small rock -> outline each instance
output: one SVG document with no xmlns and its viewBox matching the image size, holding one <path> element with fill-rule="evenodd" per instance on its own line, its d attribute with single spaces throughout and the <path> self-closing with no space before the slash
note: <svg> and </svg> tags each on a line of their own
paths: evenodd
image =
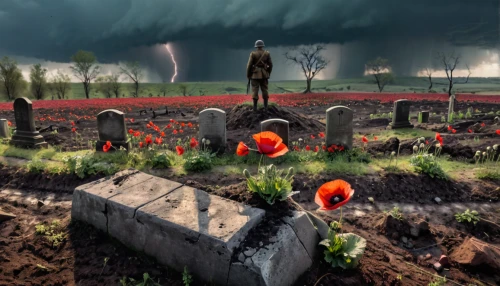
<svg viewBox="0 0 500 286">
<path fill-rule="evenodd" d="M 374 203 L 374 198 L 373 197 L 369 197 L 368 200 L 372 203 Z"/>
<path fill-rule="evenodd" d="M 428 260 L 432 258 L 432 255 L 429 253 L 427 253 L 425 257 L 425 260 Z"/>
<path fill-rule="evenodd" d="M 16 218 L 16 214 L 15 216 L 14 214 L 5 212 L 0 209 L 0 223 L 8 220 Z"/>
<path fill-rule="evenodd" d="M 244 262 L 245 260 L 245 255 L 242 253 L 240 253 L 238 257 L 238 259 L 240 262 Z"/>
<path fill-rule="evenodd" d="M 413 248 L 414 245 L 410 242 L 408 242 L 405 247 L 409 249 Z"/>
<path fill-rule="evenodd" d="M 437 262 L 433 264 L 433 268 L 437 271 L 439 272 L 443 270 L 443 266 L 438 262 Z"/>
<path fill-rule="evenodd" d="M 37 205 L 39 208 L 45 205 L 42 201 L 38 200 Z"/>
<path fill-rule="evenodd" d="M 244 255 L 248 257 L 250 257 L 254 255 L 256 253 L 256 249 L 254 248 L 250 248 L 244 252 Z"/>
<path fill-rule="evenodd" d="M 438 197 L 437 197 L 433 200 L 435 200 L 435 202 L 439 204 L 441 201 L 442 200 Z"/>
<path fill-rule="evenodd" d="M 415 227 L 412 227 L 410 230 L 410 234 L 414 237 L 418 237 L 420 232 L 419 228 Z"/>
<path fill-rule="evenodd" d="M 408 243 L 408 238 L 404 236 L 401 238 L 401 239 L 404 244 Z"/>
<path fill-rule="evenodd" d="M 446 255 L 442 255 L 439 260 L 439 263 L 444 267 L 449 267 L 450 265 L 448 257 Z"/>
</svg>

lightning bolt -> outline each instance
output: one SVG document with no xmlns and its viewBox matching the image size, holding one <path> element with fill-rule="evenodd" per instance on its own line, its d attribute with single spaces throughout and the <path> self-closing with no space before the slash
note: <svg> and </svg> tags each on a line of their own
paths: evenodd
<svg viewBox="0 0 500 286">
<path fill-rule="evenodd" d="M 171 83 L 173 83 L 174 82 L 177 75 L 177 64 L 176 62 L 170 46 L 168 42 L 165 46 L 167 50 L 171 57 L 171 59 L 174 65 L 174 74 L 171 79 Z"/>
</svg>

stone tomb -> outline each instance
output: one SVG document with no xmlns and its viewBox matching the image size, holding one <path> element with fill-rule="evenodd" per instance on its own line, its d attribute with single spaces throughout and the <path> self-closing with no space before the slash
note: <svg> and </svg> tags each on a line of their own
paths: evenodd
<svg viewBox="0 0 500 286">
<path fill-rule="evenodd" d="M 279 119 L 270 119 L 261 122 L 261 130 L 262 132 L 266 131 L 270 131 L 275 133 L 283 139 L 283 143 L 288 147 L 289 147 L 289 123 L 287 120 Z"/>
<path fill-rule="evenodd" d="M 96 143 L 96 151 L 103 151 L 103 147 L 109 140 L 114 148 L 111 148 L 110 151 L 123 147 L 128 150 L 130 149 L 130 143 L 127 137 L 127 129 L 125 121 L 125 114 L 120 111 L 112 109 L 101 111 L 97 116 L 97 125 L 98 129 L 99 139 Z"/>
<path fill-rule="evenodd" d="M 411 128 L 415 127 L 409 122 L 409 115 L 410 111 L 411 101 L 405 99 L 401 99 L 394 102 L 393 115 L 392 121 L 389 125 L 390 130 L 391 129 L 404 128 Z"/>
<path fill-rule="evenodd" d="M 330 146 L 334 144 L 336 145 L 340 145 L 347 149 L 351 149 L 353 144 L 353 112 L 350 108 L 343 106 L 335 106 L 326 110 L 326 145 Z"/>
<path fill-rule="evenodd" d="M 21 98 L 17 98 L 14 102 L 14 111 L 15 115 L 16 129 L 11 139 L 10 144 L 21 147 L 29 148 L 33 148 L 46 147 L 47 143 L 45 142 L 44 138 L 36 129 L 34 119 L 32 106 L 32 102 L 27 98 L 23 97 Z"/>
<path fill-rule="evenodd" d="M 7 119 L 0 119 L 0 138 L 9 138 L 11 137 Z"/>
<path fill-rule="evenodd" d="M 223 110 L 215 108 L 209 108 L 204 110 L 199 113 L 199 141 L 203 148 L 204 147 L 202 141 L 204 139 L 210 141 L 210 144 L 206 146 L 214 152 L 224 152 L 226 145 L 226 114 Z"/>
<path fill-rule="evenodd" d="M 242 248 L 250 230 L 258 225 L 266 214 L 264 210 L 248 206 L 226 199 L 171 181 L 146 174 L 133 169 L 129 169 L 106 178 L 77 187 L 74 192 L 72 206 L 72 219 L 84 221 L 107 233 L 133 249 L 143 252 L 155 258 L 161 263 L 182 273 L 184 266 L 199 279 L 218 285 L 241 285 L 243 280 L 247 286 L 290 286 L 312 265 L 313 257 L 318 250 L 319 236 L 304 212 L 295 212 L 293 217 L 284 217 L 280 226 L 275 234 L 256 248 Z"/>
<path fill-rule="evenodd" d="M 421 111 L 420 113 L 419 111 L 418 118 L 418 122 L 421 123 L 428 123 L 429 121 L 429 111 Z"/>
</svg>

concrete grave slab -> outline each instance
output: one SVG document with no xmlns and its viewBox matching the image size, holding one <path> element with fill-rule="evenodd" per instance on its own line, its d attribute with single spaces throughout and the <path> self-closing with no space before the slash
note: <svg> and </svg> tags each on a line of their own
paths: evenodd
<svg viewBox="0 0 500 286">
<path fill-rule="evenodd" d="M 246 236 L 249 230 L 259 223 L 264 214 L 263 210 L 250 207 L 216 196 L 211 195 L 199 190 L 184 186 L 157 200 L 139 209 L 136 214 L 136 219 L 145 226 L 145 230 L 148 234 L 144 246 L 144 253 L 157 257 L 159 261 L 181 272 L 185 265 L 193 273 L 206 281 L 212 281 L 218 284 L 226 285 L 231 258 L 234 251 Z"/>
<path fill-rule="evenodd" d="M 73 193 L 72 208 L 71 214 L 72 218 L 86 222 L 93 225 L 100 230 L 107 232 L 107 200 L 123 191 L 124 189 L 128 188 L 152 178 L 151 176 L 133 169 L 129 169 L 118 173 L 114 175 L 77 187 Z"/>
</svg>

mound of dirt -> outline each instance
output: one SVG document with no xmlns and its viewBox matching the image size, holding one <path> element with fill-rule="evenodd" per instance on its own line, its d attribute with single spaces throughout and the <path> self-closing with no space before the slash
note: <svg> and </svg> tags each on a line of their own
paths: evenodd
<svg viewBox="0 0 500 286">
<path fill-rule="evenodd" d="M 288 121 L 290 130 L 295 131 L 317 131 L 319 132 L 324 131 L 325 127 L 322 123 L 314 119 L 309 118 L 308 116 L 283 107 L 271 106 L 267 110 L 259 109 L 256 113 L 251 106 L 240 105 L 235 107 L 228 113 L 227 120 L 227 130 L 236 130 L 244 128 L 252 129 L 259 128 L 260 130 L 260 122 L 270 119 L 282 119 Z"/>
</svg>

